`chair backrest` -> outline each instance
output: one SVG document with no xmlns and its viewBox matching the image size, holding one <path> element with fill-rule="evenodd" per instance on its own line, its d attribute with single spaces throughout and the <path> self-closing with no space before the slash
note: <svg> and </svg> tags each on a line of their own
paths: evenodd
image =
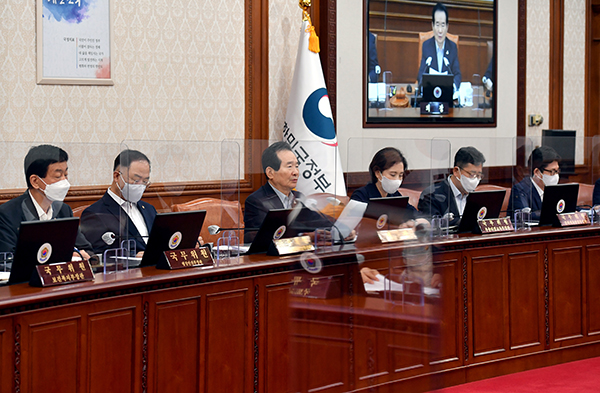
<svg viewBox="0 0 600 393">
<path fill-rule="evenodd" d="M 81 217 L 82 212 L 88 207 L 91 205 L 84 205 L 77 207 L 73 209 L 72 208 L 73 216 L 76 217 Z"/>
<path fill-rule="evenodd" d="M 217 225 L 223 228 L 234 228 L 238 227 L 241 229 L 238 234 L 241 243 L 243 243 L 243 229 L 244 225 L 242 211 L 239 201 L 229 201 L 212 198 L 200 198 L 184 203 L 171 205 L 172 211 L 176 212 L 198 210 L 206 210 L 207 214 L 201 231 L 201 235 L 205 243 L 213 242 L 215 246 L 222 234 L 211 235 L 208 231 L 208 226 L 213 225 Z"/>
<path fill-rule="evenodd" d="M 577 205 L 580 206 L 592 206 L 593 204 L 593 193 L 594 185 L 590 184 L 584 184 L 580 183 L 579 185 L 579 189 L 577 201 Z"/>
<path fill-rule="evenodd" d="M 428 31 L 430 32 L 420 32 L 419 35 L 418 56 L 417 59 L 418 63 L 417 65 L 417 69 L 420 67 L 422 54 L 422 47 L 424 42 L 433 37 L 433 31 Z M 458 53 L 459 45 L 459 37 L 460 36 L 448 33 L 446 35 L 448 39 L 455 43 L 457 47 L 457 51 Z"/>
<path fill-rule="evenodd" d="M 511 188 L 507 188 L 495 185 L 489 184 L 482 184 L 477 187 L 475 191 L 485 191 L 504 190 L 506 191 L 503 202 L 501 210 L 500 217 L 502 217 L 506 216 L 506 213 L 510 199 L 511 193 Z"/>
<path fill-rule="evenodd" d="M 408 196 L 409 198 L 409 204 L 416 208 L 418 207 L 418 204 L 421 193 L 421 191 L 414 190 L 406 188 L 399 188 L 398 190 L 401 195 L 404 196 Z"/>
</svg>

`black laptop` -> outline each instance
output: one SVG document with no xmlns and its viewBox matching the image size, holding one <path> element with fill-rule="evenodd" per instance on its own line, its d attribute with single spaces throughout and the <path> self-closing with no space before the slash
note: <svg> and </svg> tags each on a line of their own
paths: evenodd
<svg viewBox="0 0 600 393">
<path fill-rule="evenodd" d="M 493 190 L 489 191 L 478 191 L 469 193 L 464 211 L 458 228 L 458 232 L 478 232 L 478 221 L 483 219 L 498 218 L 502 207 L 506 192 L 505 190 Z"/>
<path fill-rule="evenodd" d="M 296 236 L 297 231 L 291 228 L 291 225 L 299 212 L 299 208 L 293 209 L 277 209 L 269 210 L 262 224 L 248 250 L 245 254 L 252 254 L 266 252 L 268 249 L 273 239 L 287 238 Z"/>
<path fill-rule="evenodd" d="M 571 183 L 567 184 L 561 184 L 545 186 L 539 225 L 557 225 L 558 221 L 557 214 L 566 213 L 571 213 L 576 211 L 577 200 L 579 188 L 579 184 L 575 183 Z M 537 192 L 536 190 L 532 190 L 532 192 Z"/>
<path fill-rule="evenodd" d="M 8 282 L 10 284 L 25 282 L 29 282 L 35 269 L 35 266 L 60 262 L 71 261 L 78 231 L 79 221 L 79 217 L 73 217 L 43 221 L 30 221 L 21 223 L 10 276 Z"/>
<path fill-rule="evenodd" d="M 422 88 L 423 96 L 422 101 L 429 102 L 439 102 L 451 104 L 453 101 L 454 86 L 453 88 L 454 79 L 454 75 L 450 74 L 445 75 L 435 74 L 422 74 Z"/>
<path fill-rule="evenodd" d="M 393 225 L 400 225 L 414 218 L 414 211 L 407 209 L 408 205 L 409 197 L 405 196 L 400 196 L 396 197 L 370 198 L 364 217 L 379 220 L 382 215 L 387 215 L 387 223 Z"/>
<path fill-rule="evenodd" d="M 146 249 L 141 260 L 140 266 L 146 266 L 155 265 L 162 261 L 166 262 L 163 252 L 171 250 L 195 248 L 206 214 L 206 210 L 199 210 L 197 211 L 175 212 L 158 214 L 155 219 L 150 232 Z"/>
</svg>

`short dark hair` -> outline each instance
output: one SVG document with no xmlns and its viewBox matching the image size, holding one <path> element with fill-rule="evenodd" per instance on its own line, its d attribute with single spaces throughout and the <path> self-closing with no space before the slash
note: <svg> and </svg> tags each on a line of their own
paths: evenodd
<svg viewBox="0 0 600 393">
<path fill-rule="evenodd" d="M 472 164 L 476 166 L 481 165 L 485 162 L 485 158 L 483 154 L 475 148 L 471 146 L 460 148 L 455 155 L 454 162 L 454 167 L 464 168 L 464 166 L 468 164 Z"/>
<path fill-rule="evenodd" d="M 432 23 L 436 24 L 435 23 L 435 14 L 437 11 L 441 11 L 445 13 L 446 17 L 446 24 L 448 24 L 448 11 L 444 4 L 440 3 L 437 3 L 434 7 L 432 13 Z"/>
<path fill-rule="evenodd" d="M 277 171 L 279 170 L 281 165 L 281 161 L 278 156 L 278 152 L 283 151 L 293 151 L 289 143 L 283 141 L 279 141 L 272 144 L 263 151 L 262 157 L 262 161 L 263 173 L 267 174 L 266 173 L 266 168 L 270 167 Z"/>
<path fill-rule="evenodd" d="M 120 166 L 125 167 L 129 167 L 132 162 L 143 161 L 147 162 L 150 167 L 151 165 L 150 161 L 146 155 L 136 150 L 127 149 L 123 151 L 115 158 L 113 170 L 115 171 Z"/>
<path fill-rule="evenodd" d="M 393 147 L 387 147 L 378 151 L 374 156 L 369 166 L 369 170 L 371 178 L 373 184 L 377 183 L 378 179 L 375 175 L 376 172 L 382 172 L 387 169 L 399 163 L 403 163 L 405 172 L 408 168 L 408 167 L 406 158 L 403 155 L 400 150 Z"/>
<path fill-rule="evenodd" d="M 560 164 L 561 159 L 560 155 L 552 148 L 548 146 L 540 146 L 533 150 L 530 156 L 529 161 L 530 170 L 532 171 L 537 168 L 537 169 L 544 170 L 551 163 L 556 161 Z"/>
<path fill-rule="evenodd" d="M 68 155 L 66 151 L 58 147 L 51 145 L 38 145 L 30 148 L 24 160 L 24 170 L 26 179 L 27 187 L 32 188 L 30 181 L 30 175 L 36 175 L 41 178 L 45 178 L 48 172 L 48 168 L 51 164 L 64 162 L 68 161 Z"/>
</svg>

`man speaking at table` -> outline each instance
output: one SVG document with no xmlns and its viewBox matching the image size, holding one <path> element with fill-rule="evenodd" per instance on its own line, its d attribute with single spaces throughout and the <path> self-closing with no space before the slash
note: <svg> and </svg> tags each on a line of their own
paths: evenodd
<svg viewBox="0 0 600 393">
<path fill-rule="evenodd" d="M 422 82 L 422 77 L 424 73 L 439 74 L 450 74 L 454 75 L 454 92 L 456 95 L 461 83 L 461 74 L 458 56 L 458 49 L 456 44 L 447 38 L 448 26 L 448 12 L 446 7 L 441 3 L 437 3 L 434 7 L 432 13 L 432 28 L 434 36 L 423 43 L 422 48 L 422 54 L 420 66 L 418 74 L 418 82 L 420 86 Z"/>
<path fill-rule="evenodd" d="M 263 170 L 268 180 L 266 184 L 250 195 L 245 202 L 244 219 L 245 227 L 250 229 L 245 231 L 244 242 L 249 243 L 253 241 L 257 230 L 249 228 L 260 228 L 269 210 L 278 209 L 289 209 L 295 207 L 297 203 L 302 203 L 303 194 L 293 189 L 297 186 L 299 174 L 299 165 L 298 160 L 291 147 L 287 142 L 275 142 L 262 153 L 262 164 Z M 325 216 L 304 208 L 295 221 L 301 224 L 306 228 L 331 227 L 332 223 Z"/>
</svg>

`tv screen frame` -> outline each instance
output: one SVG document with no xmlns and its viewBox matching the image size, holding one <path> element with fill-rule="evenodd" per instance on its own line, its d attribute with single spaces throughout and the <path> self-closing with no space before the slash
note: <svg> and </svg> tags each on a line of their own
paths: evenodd
<svg viewBox="0 0 600 393">
<path fill-rule="evenodd" d="M 458 57 L 463 83 L 451 106 L 443 105 L 442 109 L 434 105 L 427 107 L 418 94 L 419 90 L 417 81 L 422 60 L 418 55 L 421 44 L 418 33 L 432 31 L 432 11 L 437 1 L 408 1 L 364 0 L 363 35 L 363 127 L 368 128 L 434 127 L 497 127 L 497 90 L 498 58 L 497 54 L 498 26 L 497 0 L 465 0 L 446 3 L 448 14 L 448 34 L 458 34 Z M 484 87 L 483 76 L 490 65 L 493 85 L 491 91 Z M 473 91 L 473 103 L 470 107 L 469 82 Z M 373 63 L 380 66 L 379 74 L 373 74 Z M 375 43 L 377 61 L 373 61 L 373 43 Z M 369 83 L 374 76 L 379 84 Z M 467 61 L 474 53 L 476 60 Z"/>
</svg>

